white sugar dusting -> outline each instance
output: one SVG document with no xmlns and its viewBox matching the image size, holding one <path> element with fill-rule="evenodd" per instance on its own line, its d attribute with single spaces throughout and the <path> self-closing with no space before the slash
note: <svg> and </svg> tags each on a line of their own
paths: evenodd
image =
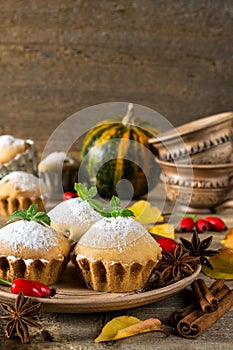
<svg viewBox="0 0 233 350">
<path fill-rule="evenodd" d="M 39 179 L 32 174 L 24 172 L 25 171 L 14 171 L 5 176 L 1 179 L 0 184 L 2 185 L 10 183 L 12 187 L 12 189 L 24 191 L 38 191 L 39 187 Z"/>
<path fill-rule="evenodd" d="M 45 227 L 38 223 L 33 221 L 28 221 L 20 220 L 7 225 L 0 230 L 0 238 L 1 242 L 2 242 L 16 250 L 22 246 L 27 248 L 36 250 L 41 249 L 47 249 L 51 247 L 56 246 L 58 242 L 58 234 L 54 230 L 49 227 Z"/>
<path fill-rule="evenodd" d="M 9 256 L 7 257 L 8 261 L 14 262 L 21 259 L 21 258 L 13 256 Z M 24 259 L 24 263 L 28 266 L 29 266 L 36 261 L 33 259 Z M 44 259 L 39 259 L 42 263 L 46 263 L 45 264 L 49 262 L 48 260 Z M 1 255 L 4 256 L 5 258 L 5 255 Z"/>
<path fill-rule="evenodd" d="M 129 217 L 119 217 L 115 218 L 104 218 L 96 223 L 80 238 L 79 243 L 83 245 L 90 246 L 98 248 L 112 248 L 116 247 L 120 249 L 121 247 L 125 246 L 129 243 L 137 240 L 144 235 L 148 234 L 145 228 L 139 223 Z"/>
<path fill-rule="evenodd" d="M 52 209 L 48 214 L 53 222 L 57 225 L 67 223 L 70 225 L 77 224 L 94 223 L 102 218 L 99 213 L 98 213 L 89 205 L 87 201 L 83 200 L 80 198 L 72 198 L 62 202 Z"/>
<path fill-rule="evenodd" d="M 20 146 L 24 144 L 24 140 L 15 138 L 13 136 L 9 135 L 1 135 L 0 138 L 0 147 L 1 149 L 14 145 L 16 147 Z"/>
</svg>

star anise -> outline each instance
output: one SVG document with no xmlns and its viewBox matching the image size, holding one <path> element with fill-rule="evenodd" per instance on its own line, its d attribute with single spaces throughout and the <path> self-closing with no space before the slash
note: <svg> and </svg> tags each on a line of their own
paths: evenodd
<svg viewBox="0 0 233 350">
<path fill-rule="evenodd" d="M 161 272 L 161 280 L 165 282 L 173 281 L 177 281 L 183 278 L 183 277 L 191 275 L 194 271 L 199 261 L 199 257 L 190 256 L 190 254 L 188 251 L 184 251 L 184 246 L 180 243 L 178 243 L 173 253 L 162 252 L 162 260 L 157 264 L 156 269 Z"/>
<path fill-rule="evenodd" d="M 210 257 L 215 255 L 218 254 L 218 251 L 208 249 L 213 239 L 213 235 L 206 238 L 201 241 L 198 234 L 196 230 L 195 230 L 192 237 L 191 242 L 182 237 L 180 237 L 180 241 L 181 241 L 184 247 L 189 253 L 191 256 L 199 258 L 199 262 L 203 265 L 209 267 L 210 269 L 214 269 L 213 268 L 207 257 Z"/>
<path fill-rule="evenodd" d="M 33 327 L 41 328 L 40 324 L 35 321 L 34 317 L 38 312 L 41 308 L 41 302 L 33 305 L 31 298 L 26 298 L 22 292 L 20 292 L 16 299 L 15 303 L 15 307 L 9 305 L 4 303 L 0 304 L 4 311 L 5 311 L 10 315 L 4 316 L 0 316 L 0 318 L 4 319 L 8 319 L 9 321 L 6 326 L 6 337 L 9 338 L 16 333 L 17 333 L 20 338 L 22 343 L 28 342 L 29 338 L 28 326 Z"/>
</svg>

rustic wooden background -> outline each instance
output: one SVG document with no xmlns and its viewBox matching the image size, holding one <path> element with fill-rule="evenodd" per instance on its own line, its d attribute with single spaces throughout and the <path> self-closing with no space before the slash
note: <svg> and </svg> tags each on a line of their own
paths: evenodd
<svg viewBox="0 0 233 350">
<path fill-rule="evenodd" d="M 220 112 L 232 110 L 232 59 L 233 5 L 232 0 L 134 0 L 130 1 L 94 0 L 27 0 L 0 0 L 0 133 L 10 133 L 20 137 L 29 137 L 35 140 L 41 152 L 49 136 L 56 127 L 69 116 L 85 107 L 105 102 L 116 101 L 129 101 L 149 107 L 158 111 L 175 125 L 204 116 Z"/>
</svg>

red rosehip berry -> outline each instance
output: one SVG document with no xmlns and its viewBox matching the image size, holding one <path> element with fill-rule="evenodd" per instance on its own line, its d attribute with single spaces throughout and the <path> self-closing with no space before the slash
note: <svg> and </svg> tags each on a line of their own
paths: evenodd
<svg viewBox="0 0 233 350">
<path fill-rule="evenodd" d="M 205 219 L 209 224 L 209 229 L 213 231 L 218 232 L 225 231 L 227 228 L 225 222 L 221 219 L 219 217 L 209 216 L 210 217 L 206 217 Z"/>
<path fill-rule="evenodd" d="M 156 238 L 156 240 L 157 243 L 163 251 L 170 253 L 173 253 L 177 245 L 177 242 L 170 238 L 163 237 L 160 237 Z"/>
<path fill-rule="evenodd" d="M 205 232 L 209 230 L 209 225 L 208 221 L 207 221 L 204 219 L 198 219 L 195 224 L 198 232 L 201 233 Z"/>
<path fill-rule="evenodd" d="M 194 227 L 195 223 L 193 219 L 194 218 L 189 217 L 185 217 L 181 220 L 180 224 L 180 228 L 182 232 L 188 232 L 192 231 L 193 227 Z"/>
<path fill-rule="evenodd" d="M 44 284 L 35 280 L 29 280 L 22 278 L 16 278 L 12 283 L 10 287 L 11 292 L 14 294 L 19 294 L 21 290 L 26 296 L 39 297 L 47 297 L 54 296 L 56 292 L 54 288 L 51 288 Z"/>
<path fill-rule="evenodd" d="M 77 193 L 75 193 L 67 191 L 68 192 L 64 192 L 63 196 L 63 200 L 68 200 L 72 198 L 78 197 Z"/>
</svg>

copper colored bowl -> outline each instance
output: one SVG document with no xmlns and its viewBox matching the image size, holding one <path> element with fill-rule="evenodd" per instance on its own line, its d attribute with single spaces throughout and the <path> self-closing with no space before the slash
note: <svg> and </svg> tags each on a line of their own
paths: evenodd
<svg viewBox="0 0 233 350">
<path fill-rule="evenodd" d="M 227 207 L 227 203 L 232 205 L 232 201 L 229 201 L 229 194 L 233 188 L 233 163 L 209 165 L 205 165 L 177 164 L 173 162 L 168 162 L 162 161 L 156 158 L 157 163 L 162 167 L 161 179 L 164 184 L 167 198 L 171 201 L 179 203 L 182 207 L 189 208 L 189 211 L 217 211 L 218 207 L 221 208 Z"/>
<path fill-rule="evenodd" d="M 187 163 L 191 161 L 194 164 L 218 164 L 230 162 L 233 149 L 233 112 L 227 112 L 196 120 L 160 134 L 155 138 L 149 140 L 156 155 L 162 160 L 171 162 L 176 160 L 180 163 Z"/>
</svg>

